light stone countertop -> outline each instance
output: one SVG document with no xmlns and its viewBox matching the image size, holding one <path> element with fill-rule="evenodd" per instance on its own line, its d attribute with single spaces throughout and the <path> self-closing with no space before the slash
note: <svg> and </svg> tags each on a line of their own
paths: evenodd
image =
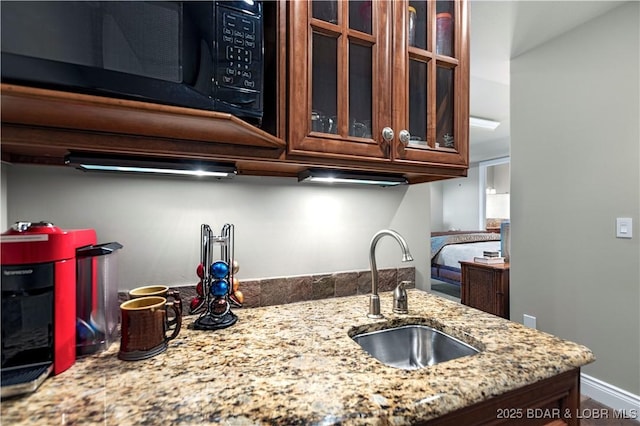
<svg viewBox="0 0 640 426">
<path fill-rule="evenodd" d="M 118 342 L 105 352 L 80 359 L 66 372 L 47 379 L 35 393 L 20 398 L 3 400 L 1 404 L 1 424 L 51 425 L 88 424 L 117 425 L 140 424 L 188 424 L 222 423 L 231 425 L 278 424 L 407 424 L 440 416 L 494 396 L 584 365 L 594 361 L 593 353 L 585 347 L 418 290 L 409 290 L 409 315 L 391 314 L 391 292 L 381 293 L 383 320 L 367 319 L 368 297 L 363 295 L 257 308 L 233 310 L 240 318 L 233 327 L 216 331 L 198 331 L 187 328 L 197 317 L 185 316 L 182 330 L 166 352 L 148 360 L 128 362 L 117 359 Z M 440 329 L 479 348 L 481 353 L 417 370 L 407 371 L 385 366 L 364 352 L 348 335 L 356 325 L 359 330 L 388 328 L 390 324 L 422 323 Z"/>
</svg>

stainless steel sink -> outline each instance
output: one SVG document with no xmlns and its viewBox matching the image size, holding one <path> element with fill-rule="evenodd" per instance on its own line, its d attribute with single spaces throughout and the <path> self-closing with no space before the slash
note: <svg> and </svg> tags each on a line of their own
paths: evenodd
<svg viewBox="0 0 640 426">
<path fill-rule="evenodd" d="M 381 362 L 389 366 L 401 369 L 412 370 L 421 368 L 465 356 L 473 355 L 479 352 L 477 349 L 443 332 L 424 325 L 407 325 L 394 328 L 359 334 L 351 338 L 372 356 Z"/>
</svg>

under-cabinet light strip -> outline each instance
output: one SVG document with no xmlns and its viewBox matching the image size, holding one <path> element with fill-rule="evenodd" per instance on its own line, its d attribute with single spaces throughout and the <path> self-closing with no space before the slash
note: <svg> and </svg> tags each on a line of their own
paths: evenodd
<svg viewBox="0 0 640 426">
<path fill-rule="evenodd" d="M 193 176 L 214 177 L 229 177 L 231 173 L 199 170 L 186 170 L 172 169 L 158 168 L 142 167 L 120 166 L 90 165 L 91 164 L 80 164 L 80 167 L 87 170 L 96 171 L 132 172 L 143 173 L 150 173 Z"/>
</svg>

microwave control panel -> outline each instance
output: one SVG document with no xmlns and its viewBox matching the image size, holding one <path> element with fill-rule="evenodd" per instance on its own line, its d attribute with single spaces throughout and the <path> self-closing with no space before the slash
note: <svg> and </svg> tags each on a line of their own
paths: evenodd
<svg viewBox="0 0 640 426">
<path fill-rule="evenodd" d="M 262 108 L 261 102 L 263 61 L 262 52 L 262 26 L 261 15 L 221 6 L 218 2 L 217 13 L 217 51 L 216 78 L 215 87 L 217 100 L 236 105 L 258 109 Z"/>
</svg>

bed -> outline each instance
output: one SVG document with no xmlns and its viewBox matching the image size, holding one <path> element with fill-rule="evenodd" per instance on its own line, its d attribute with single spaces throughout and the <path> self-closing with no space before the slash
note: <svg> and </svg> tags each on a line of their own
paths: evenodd
<svg viewBox="0 0 640 426">
<path fill-rule="evenodd" d="M 482 256 L 484 251 L 499 251 L 501 242 L 499 233 L 483 231 L 448 231 L 446 232 L 433 232 L 431 235 L 431 278 L 459 286 L 461 281 L 461 271 L 459 261 L 471 260 L 476 256 Z"/>
</svg>

